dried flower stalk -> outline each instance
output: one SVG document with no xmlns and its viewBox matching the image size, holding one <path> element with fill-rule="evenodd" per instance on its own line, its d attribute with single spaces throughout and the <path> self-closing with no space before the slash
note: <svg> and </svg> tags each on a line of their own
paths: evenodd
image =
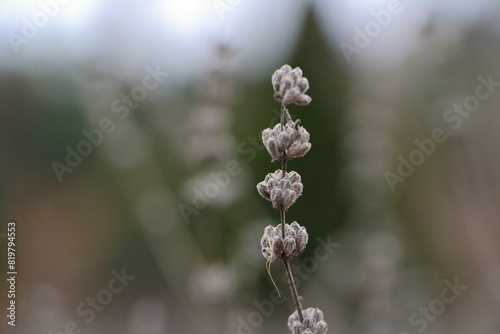
<svg viewBox="0 0 500 334">
<path fill-rule="evenodd" d="M 302 74 L 302 70 L 298 67 L 293 69 L 287 64 L 274 72 L 272 79 L 275 100 L 281 104 L 281 121 L 272 129 L 268 128 L 263 131 L 262 138 L 264 144 L 271 157 L 273 162 L 282 161 L 282 169 L 267 175 L 264 181 L 258 183 L 257 188 L 260 195 L 271 202 L 274 208 L 280 211 L 280 223 L 275 227 L 270 225 L 266 227 L 261 242 L 263 256 L 271 263 L 281 259 L 284 264 L 288 282 L 296 310 L 289 318 L 288 326 L 293 334 L 324 334 L 327 330 L 327 325 L 323 318 L 323 312 L 317 308 L 309 308 L 302 311 L 301 298 L 298 294 L 289 262 L 304 251 L 308 240 L 307 230 L 294 221 L 291 225 L 286 223 L 285 212 L 292 205 L 302 193 L 303 187 L 300 176 L 296 171 L 287 172 L 287 160 L 303 157 L 311 148 L 309 141 L 310 135 L 300 124 L 300 120 L 293 121 L 285 106 L 292 103 L 301 106 L 310 104 L 311 99 L 306 93 L 309 88 L 309 82 Z"/>
</svg>

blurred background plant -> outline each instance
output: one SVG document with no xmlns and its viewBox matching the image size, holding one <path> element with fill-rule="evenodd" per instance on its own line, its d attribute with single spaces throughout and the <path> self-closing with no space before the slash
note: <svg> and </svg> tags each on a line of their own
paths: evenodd
<svg viewBox="0 0 500 334">
<path fill-rule="evenodd" d="M 323 311 L 331 333 L 498 333 L 500 329 L 500 214 L 498 85 L 500 81 L 498 3 L 494 1 L 311 1 L 302 3 L 222 0 L 140 2 L 28 0 L 2 3 L 0 9 L 0 99 L 0 244 L 2 259 L 6 259 L 5 236 L 8 219 L 18 221 L 17 330 L 24 333 L 62 333 L 73 320 L 84 333 L 263 333 L 288 331 L 283 325 L 294 307 L 274 297 L 258 246 L 264 226 L 277 224 L 275 212 L 260 199 L 253 186 L 273 167 L 260 139 L 262 129 L 275 124 L 279 116 L 272 97 L 270 73 L 284 63 L 301 67 L 310 81 L 313 102 L 306 111 L 291 107 L 290 113 L 307 125 L 313 145 L 306 162 L 297 159 L 291 167 L 300 171 L 305 186 L 303 198 L 290 209 L 290 215 L 307 225 L 310 241 L 335 242 L 339 246 L 317 266 L 318 252 L 311 246 L 295 261 L 306 271 L 299 275 L 301 294 Z M 400 175 L 401 158 L 411 162 L 416 140 L 426 140 L 440 127 L 447 138 L 392 189 L 386 172 Z M 101 127 L 104 119 L 109 119 L 108 132 L 59 183 L 52 162 L 67 164 L 68 147 L 77 152 L 88 132 Z M 101 301 L 115 270 L 123 270 L 135 277 L 88 321 L 76 308 L 91 297 Z M 450 303 L 440 302 L 446 279 L 468 287 Z M 2 309 L 7 306 L 5 269 L 0 272 Z M 279 267 L 271 270 L 281 291 L 288 291 Z M 474 107 L 468 105 L 482 83 L 481 93 L 491 92 Z M 447 111 L 463 103 L 469 112 Z M 2 333 L 14 330 L 3 321 L 0 325 Z"/>
</svg>

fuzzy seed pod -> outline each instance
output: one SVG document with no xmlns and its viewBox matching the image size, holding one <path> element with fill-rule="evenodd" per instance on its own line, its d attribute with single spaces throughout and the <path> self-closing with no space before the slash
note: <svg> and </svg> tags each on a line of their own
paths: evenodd
<svg viewBox="0 0 500 334">
<path fill-rule="evenodd" d="M 292 70 L 292 68 L 288 65 L 283 65 L 281 68 L 275 71 L 272 77 L 272 82 L 275 93 L 274 94 L 274 99 L 278 102 L 286 105 L 292 103 L 301 106 L 307 105 L 311 102 L 311 98 L 305 94 L 309 87 L 309 83 L 306 77 L 302 77 L 302 70 L 298 67 Z"/>
<path fill-rule="evenodd" d="M 297 120 L 296 122 L 288 121 L 284 128 L 278 123 L 273 129 L 267 128 L 262 133 L 262 139 L 265 146 L 272 158 L 273 162 L 281 160 L 282 156 L 288 159 L 295 159 L 304 156 L 311 148 L 309 141 L 310 136 L 306 129 L 299 125 L 301 120 Z"/>
<path fill-rule="evenodd" d="M 298 224 L 297 222 L 294 222 L 290 225 L 285 223 L 285 239 L 282 238 L 282 231 L 281 224 L 275 227 L 270 225 L 265 228 L 261 241 L 262 253 L 265 258 L 271 262 L 273 262 L 284 257 L 292 259 L 301 254 L 304 250 L 308 240 L 308 235 L 306 229 Z"/>
<path fill-rule="evenodd" d="M 328 328 L 326 323 L 323 319 L 323 313 L 320 309 L 311 307 L 302 311 L 304 320 L 305 321 L 301 322 L 297 312 L 296 310 L 289 318 L 288 321 L 288 326 L 293 334 L 323 334 L 327 332 Z"/>
<path fill-rule="evenodd" d="M 284 178 L 281 170 L 277 170 L 273 173 L 269 173 L 265 178 L 265 180 L 257 184 L 257 190 L 262 197 L 272 202 L 274 208 L 278 210 L 287 210 L 291 205 L 295 203 L 296 199 L 301 195 L 303 188 L 301 181 L 300 175 L 294 171 L 287 173 L 286 172 Z"/>
</svg>

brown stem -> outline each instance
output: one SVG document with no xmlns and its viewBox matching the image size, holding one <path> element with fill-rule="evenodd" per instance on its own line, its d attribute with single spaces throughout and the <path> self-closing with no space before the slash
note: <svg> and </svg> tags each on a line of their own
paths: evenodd
<svg viewBox="0 0 500 334">
<path fill-rule="evenodd" d="M 287 258 L 283 258 L 283 262 L 285 267 L 288 282 L 297 313 L 302 324 L 304 320 L 301 305 L 299 298 L 299 297 L 296 286 L 294 280 L 292 271 L 289 262 Z"/>
<path fill-rule="evenodd" d="M 285 237 L 285 212 L 284 210 L 280 210 L 281 223 L 282 231 L 282 238 L 284 241 Z"/>
</svg>

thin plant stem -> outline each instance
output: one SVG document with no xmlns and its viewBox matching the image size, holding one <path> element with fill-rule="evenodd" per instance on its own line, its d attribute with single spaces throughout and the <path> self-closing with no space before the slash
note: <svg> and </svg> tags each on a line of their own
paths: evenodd
<svg viewBox="0 0 500 334">
<path fill-rule="evenodd" d="M 281 225 L 282 229 L 282 237 L 284 240 L 285 236 L 285 221 L 286 223 L 285 216 L 285 210 L 280 210 Z"/>
<path fill-rule="evenodd" d="M 287 153 L 283 152 L 282 165 L 282 176 L 285 177 L 286 173 L 287 163 L 287 159 L 285 154 Z"/>
<path fill-rule="evenodd" d="M 284 264 L 288 282 L 294 303 L 301 322 L 303 322 L 304 321 L 301 304 L 299 298 L 292 271 L 289 262 L 287 258 L 283 258 L 283 262 Z"/>
</svg>

